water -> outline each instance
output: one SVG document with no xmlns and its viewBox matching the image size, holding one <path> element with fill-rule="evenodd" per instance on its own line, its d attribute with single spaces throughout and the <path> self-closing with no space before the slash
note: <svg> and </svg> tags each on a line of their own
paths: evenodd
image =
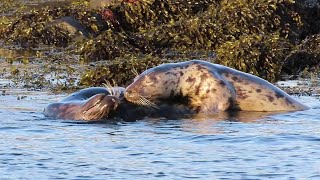
<svg viewBox="0 0 320 180">
<path fill-rule="evenodd" d="M 166 179 L 249 179 L 320 179 L 320 104 L 319 97 L 295 97 L 312 108 L 310 110 L 298 112 L 273 115 L 262 117 L 253 115 L 253 119 L 248 113 L 240 115 L 234 119 L 213 118 L 213 117 L 193 119 L 171 120 L 147 119 L 134 122 L 116 121 L 111 121 L 107 123 L 79 123 L 72 121 L 67 121 L 48 119 L 42 115 L 43 108 L 47 103 L 59 100 L 65 95 L 53 95 L 47 92 L 37 91 L 28 91 L 24 89 L 7 89 L 0 98 L 0 179 L 142 179 L 156 179 L 162 177 Z"/>
</svg>

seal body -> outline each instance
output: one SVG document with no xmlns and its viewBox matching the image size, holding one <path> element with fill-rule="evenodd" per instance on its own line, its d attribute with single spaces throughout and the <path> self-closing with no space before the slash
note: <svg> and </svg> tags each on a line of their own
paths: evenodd
<svg viewBox="0 0 320 180">
<path fill-rule="evenodd" d="M 204 113 L 206 114 L 221 111 L 235 110 L 250 111 L 294 111 L 307 109 L 307 107 L 297 101 L 280 89 L 268 82 L 258 77 L 230 68 L 205 61 L 194 60 L 184 62 L 163 64 L 147 70 L 135 78 L 133 83 L 127 87 L 124 95 L 127 100 L 134 103 L 139 102 L 141 98 L 157 104 L 166 101 L 180 102 L 186 105 L 196 113 Z"/>
<path fill-rule="evenodd" d="M 100 120 L 106 117 L 119 106 L 120 101 L 119 97 L 111 95 L 111 92 L 108 91 L 107 88 L 99 87 L 93 87 L 91 88 L 87 88 L 74 93 L 59 102 L 49 104 L 44 110 L 44 115 L 48 117 L 61 119 L 76 120 L 80 120 L 93 121 Z M 115 90 L 124 92 L 124 88 L 119 87 L 115 89 Z"/>
</svg>

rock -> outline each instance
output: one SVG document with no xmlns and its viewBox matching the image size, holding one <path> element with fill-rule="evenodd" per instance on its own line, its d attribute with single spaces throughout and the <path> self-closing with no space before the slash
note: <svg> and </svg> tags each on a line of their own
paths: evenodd
<svg viewBox="0 0 320 180">
<path fill-rule="evenodd" d="M 72 37 L 81 38 L 86 38 L 90 37 L 90 34 L 87 28 L 82 24 L 75 18 L 71 16 L 67 16 L 56 20 L 54 22 L 50 23 L 50 26 L 55 26 L 60 28 L 63 30 L 67 31 Z"/>
</svg>

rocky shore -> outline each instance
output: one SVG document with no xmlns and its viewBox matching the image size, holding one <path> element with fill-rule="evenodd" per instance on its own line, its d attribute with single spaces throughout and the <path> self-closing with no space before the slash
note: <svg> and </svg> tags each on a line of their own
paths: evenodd
<svg viewBox="0 0 320 180">
<path fill-rule="evenodd" d="M 318 1 L 312 0 L 275 0 L 259 2 L 251 1 L 206 0 L 202 1 L 190 0 L 182 1 L 164 0 L 166 1 L 150 0 L 79 0 L 43 1 L 39 2 L 25 1 L 14 2 L 5 0 L 1 9 L 0 30 L 1 48 L 13 51 L 19 50 L 37 52 L 25 58 L 0 54 L 0 61 L 8 65 L 22 62 L 26 65 L 32 67 L 32 62 L 39 61 L 45 64 L 56 63 L 55 65 L 68 66 L 73 68 L 63 68 L 67 78 L 76 74 L 80 79 L 71 83 L 76 86 L 83 87 L 100 85 L 105 80 L 114 81 L 119 85 L 127 85 L 134 77 L 133 71 L 139 72 L 164 62 L 181 61 L 189 59 L 201 59 L 224 65 L 259 76 L 272 82 L 282 80 L 284 76 L 319 79 L 320 61 L 320 5 Z M 7 73 L 22 77 L 26 73 L 17 67 L 8 67 L 0 73 Z M 311 87 L 319 87 L 319 80 Z M 81 66 L 81 72 L 76 70 Z M 43 73 L 44 79 L 48 77 Z M 50 68 L 45 71 L 50 73 Z"/>
</svg>

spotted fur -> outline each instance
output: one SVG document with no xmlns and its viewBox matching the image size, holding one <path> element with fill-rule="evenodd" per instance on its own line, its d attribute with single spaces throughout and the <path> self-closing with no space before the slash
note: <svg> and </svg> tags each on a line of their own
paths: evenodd
<svg viewBox="0 0 320 180">
<path fill-rule="evenodd" d="M 307 107 L 295 100 L 283 91 L 266 81 L 258 77 L 245 73 L 221 65 L 213 64 L 205 61 L 194 60 L 178 63 L 170 63 L 161 65 L 147 70 L 135 78 L 134 82 L 127 87 L 125 93 L 125 98 L 129 101 L 136 103 L 140 96 L 155 104 L 160 104 L 164 101 L 175 101 L 183 99 L 185 104 L 198 113 L 208 113 L 220 111 L 234 110 L 255 111 L 291 111 L 308 109 Z"/>
</svg>

